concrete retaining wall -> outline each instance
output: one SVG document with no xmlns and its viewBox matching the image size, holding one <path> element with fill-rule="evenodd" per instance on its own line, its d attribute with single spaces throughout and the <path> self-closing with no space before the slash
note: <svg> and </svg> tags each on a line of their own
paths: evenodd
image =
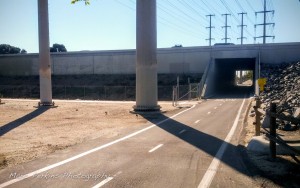
<svg viewBox="0 0 300 188">
<path fill-rule="evenodd" d="M 165 74 L 180 74 L 203 73 L 207 65 L 211 58 L 256 58 L 260 52 L 261 63 L 277 63 L 295 61 L 300 61 L 300 43 L 279 43 L 277 44 L 255 45 L 236 45 L 224 46 L 202 47 L 165 48 L 163 49 L 158 49 L 158 73 Z M 52 73 L 55 75 L 78 75 L 101 74 L 135 74 L 135 50 L 115 50 L 113 51 L 90 51 L 78 52 L 56 53 L 51 54 L 52 68 Z M 0 55 L 0 75 L 11 75 L 15 76 L 38 75 L 38 54 L 19 54 L 17 55 Z"/>
</svg>

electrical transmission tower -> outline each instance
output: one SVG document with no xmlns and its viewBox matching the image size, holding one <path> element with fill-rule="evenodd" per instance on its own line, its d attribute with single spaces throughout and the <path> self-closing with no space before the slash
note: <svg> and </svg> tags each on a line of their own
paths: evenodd
<svg viewBox="0 0 300 188">
<path fill-rule="evenodd" d="M 248 13 L 242 12 L 243 13 L 239 13 L 237 14 L 242 16 L 241 23 L 242 24 L 237 26 L 240 27 L 241 27 L 241 37 L 236 39 L 240 39 L 241 41 L 241 45 L 243 45 L 243 39 L 246 39 L 246 37 L 244 37 L 244 27 L 247 27 L 247 25 L 244 25 L 244 15 Z"/>
<path fill-rule="evenodd" d="M 209 27 L 205 27 L 209 29 L 209 38 L 205 40 L 209 40 L 209 46 L 211 46 L 211 41 L 215 39 L 213 38 L 212 37 L 211 31 L 213 27 L 214 28 L 212 25 L 212 24 L 211 20 L 213 16 L 216 16 L 211 14 L 205 16 L 209 17 L 210 21 L 210 26 Z"/>
<path fill-rule="evenodd" d="M 266 34 L 266 27 L 267 25 L 271 25 L 273 26 L 276 24 L 274 23 L 267 23 L 266 21 L 267 13 L 268 13 L 272 12 L 274 15 L 274 10 L 267 10 L 266 0 L 264 0 L 264 11 L 255 12 L 256 15 L 260 13 L 263 13 L 264 15 L 264 22 L 261 24 L 255 24 L 255 29 L 257 25 L 258 26 L 263 26 L 263 36 L 255 37 L 254 38 L 255 41 L 257 38 L 263 38 L 263 44 L 266 44 L 266 39 L 270 37 L 274 39 L 275 37 L 276 36 L 271 36 Z"/>
<path fill-rule="evenodd" d="M 225 39 L 225 44 L 227 44 L 227 40 L 231 38 L 228 38 L 228 37 L 227 33 L 228 35 L 227 31 L 228 27 L 232 27 L 230 26 L 228 26 L 227 21 L 227 19 L 228 15 L 232 15 L 230 14 L 222 14 L 222 16 L 225 16 L 225 26 L 222 26 L 222 28 L 225 28 L 225 38 L 222 39 L 223 41 Z"/>
</svg>

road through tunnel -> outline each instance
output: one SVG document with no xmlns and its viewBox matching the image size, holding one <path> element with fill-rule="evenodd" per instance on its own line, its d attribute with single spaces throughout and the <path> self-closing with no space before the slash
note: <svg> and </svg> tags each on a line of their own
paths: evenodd
<svg viewBox="0 0 300 188">
<path fill-rule="evenodd" d="M 255 72 L 256 58 L 227 58 L 223 59 L 215 59 L 211 68 L 210 74 L 210 78 L 208 84 L 207 82 L 208 91 L 206 95 L 210 98 L 213 97 L 241 97 L 255 93 Z"/>
</svg>

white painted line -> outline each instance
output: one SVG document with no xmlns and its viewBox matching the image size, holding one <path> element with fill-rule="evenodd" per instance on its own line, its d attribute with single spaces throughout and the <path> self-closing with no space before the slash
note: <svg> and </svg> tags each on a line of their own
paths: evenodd
<svg viewBox="0 0 300 188">
<path fill-rule="evenodd" d="M 183 133 L 186 132 L 185 128 L 184 130 L 182 130 L 178 133 L 181 134 Z"/>
<path fill-rule="evenodd" d="M 116 140 L 100 146 L 85 152 L 72 157 L 64 160 L 60 162 L 50 165 L 40 169 L 29 173 L 18 177 L 9 181 L 0 184 L 0 188 L 2 188 L 10 185 L 28 178 L 40 173 L 44 172 L 57 167 L 63 165 L 72 161 L 90 154 L 108 147 L 115 144 L 123 141 L 135 136 L 148 130 L 154 127 L 178 116 L 179 115 L 184 113 L 194 108 L 197 105 L 193 105 L 192 107 L 187 109 L 172 116 L 166 119 L 161 121 L 156 124 L 153 124 L 147 127 L 136 132 L 130 134 L 124 137 L 120 138 Z"/>
<path fill-rule="evenodd" d="M 230 131 L 222 144 L 207 170 L 198 186 L 198 188 L 209 188 L 215 175 L 217 171 L 218 167 L 220 163 L 220 159 L 221 159 L 228 145 L 228 144 L 232 138 L 235 131 L 237 127 L 241 112 L 245 102 L 245 99 L 244 99 L 240 107 L 237 115 L 234 122 L 232 127 Z"/>
<path fill-rule="evenodd" d="M 200 120 L 196 120 L 195 123 L 196 124 L 200 122 Z"/>
<path fill-rule="evenodd" d="M 100 188 L 101 187 L 113 179 L 113 177 L 110 177 L 106 178 L 106 179 L 102 181 L 98 184 L 92 187 L 93 188 Z"/>
<path fill-rule="evenodd" d="M 219 106 L 222 106 L 222 104 L 219 104 Z"/>
<path fill-rule="evenodd" d="M 207 113 L 208 115 L 212 113 L 210 112 Z"/>
<path fill-rule="evenodd" d="M 163 146 L 163 144 L 159 144 L 159 145 L 150 150 L 149 149 L 149 153 L 151 153 Z"/>
<path fill-rule="evenodd" d="M 219 107 L 214 107 L 214 109 L 217 109 Z"/>
</svg>

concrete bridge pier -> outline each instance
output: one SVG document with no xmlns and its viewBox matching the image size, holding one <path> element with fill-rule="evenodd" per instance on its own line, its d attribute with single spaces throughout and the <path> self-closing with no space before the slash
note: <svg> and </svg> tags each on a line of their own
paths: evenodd
<svg viewBox="0 0 300 188">
<path fill-rule="evenodd" d="M 134 111 L 156 111 L 160 110 L 157 100 L 157 41 L 156 4 L 156 0 L 137 0 L 136 15 L 136 104 L 134 107 Z"/>
<path fill-rule="evenodd" d="M 51 73 L 51 64 L 50 60 L 49 39 L 49 32 L 48 5 L 48 0 L 38 0 L 38 18 L 39 40 L 39 66 L 40 88 L 40 103 L 38 104 L 45 105 L 51 105 L 53 104 L 52 99 L 52 94 Z"/>
</svg>

